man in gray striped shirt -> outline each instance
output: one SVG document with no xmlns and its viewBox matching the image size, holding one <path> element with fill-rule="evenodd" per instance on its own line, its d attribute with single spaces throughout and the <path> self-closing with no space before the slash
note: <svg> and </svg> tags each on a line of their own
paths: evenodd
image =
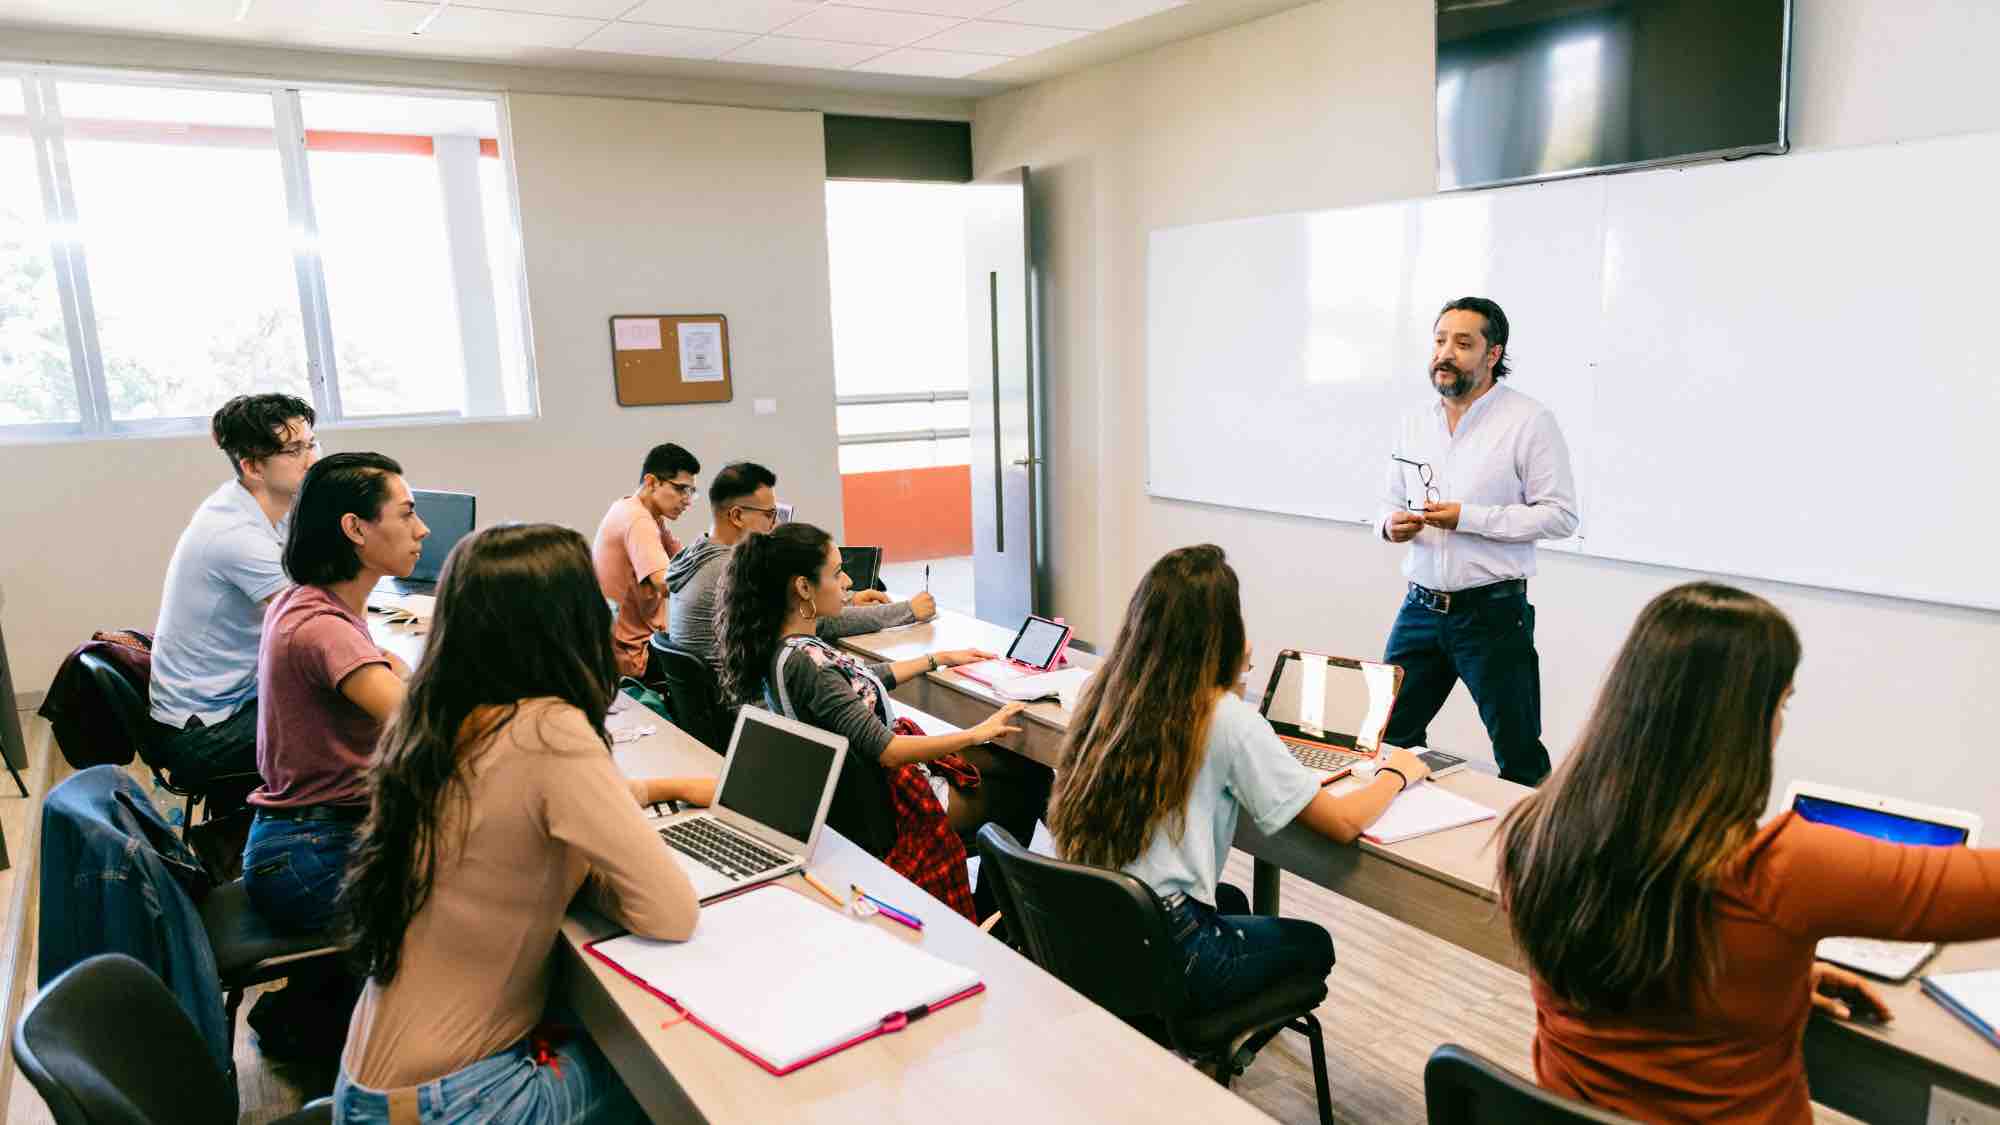
<svg viewBox="0 0 2000 1125">
<path fill-rule="evenodd" d="M 701 655 L 713 665 L 719 661 L 715 622 L 717 589 L 732 548 L 748 535 L 768 533 L 777 523 L 776 475 L 759 463 L 739 462 L 725 466 L 714 478 L 708 490 L 712 519 L 711 529 L 682 550 L 669 565 L 666 581 L 670 595 L 668 639 L 677 647 Z M 906 602 L 893 602 L 880 591 L 856 591 L 854 602 L 838 615 L 818 619 L 818 635 L 826 639 L 863 634 L 931 618 L 936 614 L 935 601 L 927 591 Z"/>
</svg>

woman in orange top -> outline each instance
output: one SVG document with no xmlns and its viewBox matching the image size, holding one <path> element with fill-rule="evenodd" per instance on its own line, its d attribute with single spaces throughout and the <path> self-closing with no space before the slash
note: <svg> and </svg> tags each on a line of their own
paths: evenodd
<svg viewBox="0 0 2000 1125">
<path fill-rule="evenodd" d="M 1796 632 L 1781 612 L 1761 598 L 1727 586 L 1696 582 L 1667 591 L 1646 607 L 1617 658 L 1578 744 L 1546 786 L 1516 807 L 1503 825 L 1500 888 L 1513 932 L 1529 963 L 1537 1008 L 1536 1073 L 1543 1087 L 1647 1121 L 1808 1124 L 1812 1119 L 1802 1052 L 1804 1024 L 1815 1006 L 1845 1017 L 1851 1004 L 1887 1020 L 1880 998 L 1856 976 L 1813 960 L 1818 939 L 1834 935 L 1943 942 L 2000 936 L 2000 850 L 1894 845 L 1785 814 L 1758 828 L 1772 782 L 1773 755 L 1801 650 Z"/>
</svg>

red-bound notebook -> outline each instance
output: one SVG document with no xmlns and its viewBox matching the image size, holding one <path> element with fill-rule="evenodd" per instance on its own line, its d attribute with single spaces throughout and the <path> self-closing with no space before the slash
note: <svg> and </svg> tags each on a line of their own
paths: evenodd
<svg viewBox="0 0 2000 1125">
<path fill-rule="evenodd" d="M 985 990 L 976 974 L 878 928 L 874 923 L 850 917 L 779 885 L 768 884 L 704 907 L 694 938 L 684 943 L 654 941 L 628 934 L 588 944 L 586 951 L 684 1014 L 687 1019 L 772 1074 L 784 1075 L 881 1034 L 900 1031 L 912 1021 Z"/>
</svg>

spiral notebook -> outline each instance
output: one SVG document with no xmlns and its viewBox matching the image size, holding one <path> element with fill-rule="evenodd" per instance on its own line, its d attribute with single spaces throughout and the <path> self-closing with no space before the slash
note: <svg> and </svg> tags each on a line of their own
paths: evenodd
<svg viewBox="0 0 2000 1125">
<path fill-rule="evenodd" d="M 2000 1046 L 2000 1015 L 2000 970 L 1977 970 L 1925 975 L 1920 981 L 1922 991 L 1938 1002 L 1996 1046 Z"/>
<path fill-rule="evenodd" d="M 628 934 L 589 944 L 586 951 L 680 1011 L 693 1023 L 774 1075 L 784 1075 L 878 1035 L 898 1031 L 938 1009 L 975 995 L 985 989 L 975 972 L 946 961 L 866 921 L 850 918 L 778 884 L 767 884 L 703 908 L 694 938 L 682 943 L 655 941 Z"/>
<path fill-rule="evenodd" d="M 1364 838 L 1376 844 L 1391 844 L 1494 818 L 1498 815 L 1496 811 L 1426 781 L 1409 787 L 1395 799 L 1381 817 L 1364 831 Z"/>
</svg>

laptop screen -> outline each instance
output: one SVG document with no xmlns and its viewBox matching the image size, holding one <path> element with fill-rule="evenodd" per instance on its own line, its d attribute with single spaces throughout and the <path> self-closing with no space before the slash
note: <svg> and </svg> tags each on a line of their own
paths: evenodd
<svg viewBox="0 0 2000 1125">
<path fill-rule="evenodd" d="M 842 569 L 849 577 L 855 590 L 866 590 L 874 588 L 879 575 L 882 553 L 882 548 L 871 546 L 841 546 L 840 550 L 842 558 Z"/>
<path fill-rule="evenodd" d="M 1968 842 L 1967 828 L 1840 802 L 1823 797 L 1800 794 L 1794 798 L 1793 808 L 1803 819 L 1840 828 L 1893 843 L 1932 846 L 1961 846 Z"/>
<path fill-rule="evenodd" d="M 416 513 L 429 529 L 429 536 L 423 541 L 421 556 L 409 578 L 424 581 L 437 581 L 447 557 L 454 546 L 474 529 L 477 496 L 471 493 L 419 490 L 412 490 Z"/>
<path fill-rule="evenodd" d="M 1337 746 L 1373 750 L 1379 746 L 1396 693 L 1395 669 L 1392 665 L 1340 659 L 1288 650 L 1281 653 L 1263 703 L 1263 714 L 1280 734 Z"/>
<path fill-rule="evenodd" d="M 745 712 L 732 746 L 723 787 L 715 803 L 795 840 L 809 840 L 837 753 L 835 748 L 759 720 L 756 714 Z"/>
</svg>

